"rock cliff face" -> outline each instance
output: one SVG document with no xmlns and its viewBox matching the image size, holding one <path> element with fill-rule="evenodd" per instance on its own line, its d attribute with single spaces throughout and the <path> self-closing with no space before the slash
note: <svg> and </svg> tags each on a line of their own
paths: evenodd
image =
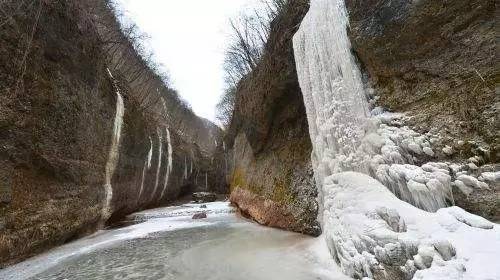
<svg viewBox="0 0 500 280">
<path fill-rule="evenodd" d="M 291 1 L 282 14 L 272 24 L 272 30 L 262 58 L 258 66 L 246 79 L 241 82 L 237 92 L 234 116 L 228 132 L 227 141 L 232 153 L 232 171 L 229 177 L 231 189 L 231 201 L 239 207 L 243 212 L 262 224 L 315 235 L 320 232 L 316 220 L 317 211 L 316 196 L 316 187 L 313 180 L 310 160 L 311 146 L 309 138 L 305 111 L 295 69 L 291 39 L 308 8 L 308 1 Z"/>
<path fill-rule="evenodd" d="M 101 224 L 139 209 L 163 204 L 197 188 L 216 189 L 221 181 L 219 171 L 212 168 L 216 148 L 215 139 L 220 138 L 220 129 L 207 121 L 200 119 L 187 109 L 166 101 L 166 107 L 172 107 L 168 114 L 161 110 L 162 105 L 142 106 L 135 94 L 137 86 L 126 83 L 124 67 L 129 67 L 141 59 L 136 55 L 118 67 L 107 58 L 97 20 L 105 15 L 85 5 L 104 5 L 104 1 L 33 1 L 29 2 L 5 1 L 0 6 L 9 16 L 0 20 L 0 263 L 5 264 L 21 259 L 94 230 Z M 117 122 L 120 106 L 123 113 L 121 125 Z M 129 44 L 121 49 L 133 52 Z M 106 186 L 106 176 L 110 177 L 110 185 Z M 117 152 L 110 152 L 114 142 Z M 113 13 L 105 9 L 108 17 Z"/>
</svg>

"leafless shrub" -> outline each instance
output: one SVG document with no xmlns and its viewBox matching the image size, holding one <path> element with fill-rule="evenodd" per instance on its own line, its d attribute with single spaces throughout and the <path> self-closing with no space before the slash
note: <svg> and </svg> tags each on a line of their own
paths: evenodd
<svg viewBox="0 0 500 280">
<path fill-rule="evenodd" d="M 259 62 L 262 55 L 269 36 L 272 21 L 278 16 L 287 4 L 287 0 L 262 0 L 260 7 L 246 13 L 241 14 L 239 17 L 230 20 L 231 32 L 230 43 L 225 52 L 224 68 L 225 74 L 225 91 L 216 107 L 216 118 L 225 128 L 230 124 L 233 113 L 235 98 L 239 82 L 255 69 Z"/>
</svg>

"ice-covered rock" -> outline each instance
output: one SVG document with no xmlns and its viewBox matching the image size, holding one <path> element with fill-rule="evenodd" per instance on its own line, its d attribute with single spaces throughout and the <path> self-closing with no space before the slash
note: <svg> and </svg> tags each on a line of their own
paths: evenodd
<svg viewBox="0 0 500 280">
<path fill-rule="evenodd" d="M 453 148 L 449 146 L 445 146 L 442 150 L 444 154 L 445 153 L 447 155 L 452 155 L 454 153 Z"/>
<path fill-rule="evenodd" d="M 449 279 L 444 276 L 440 278 L 433 278 L 436 273 L 446 275 L 442 270 L 448 271 L 448 275 L 457 275 L 459 279 L 489 279 L 483 275 L 495 278 L 500 272 L 492 267 L 477 277 L 474 274 L 482 269 L 482 262 L 491 263 L 490 258 L 495 258 L 497 252 L 491 246 L 500 246 L 500 228 L 480 217 L 469 213 L 457 207 L 443 208 L 434 213 L 425 212 L 399 200 L 378 181 L 364 174 L 353 172 L 343 172 L 326 177 L 323 187 L 325 210 L 322 214 L 324 234 L 331 252 L 345 273 L 354 278 L 372 277 L 375 271 L 384 271 L 384 266 L 401 266 L 401 272 L 410 277 L 418 270 L 425 270 L 415 275 L 416 279 Z"/>
<path fill-rule="evenodd" d="M 446 210 L 459 221 L 464 223 L 472 227 L 480 228 L 485 229 L 492 229 L 494 228 L 494 224 L 483 218 L 479 216 L 471 214 L 462 209 L 458 207 L 451 207 Z"/>
<path fill-rule="evenodd" d="M 500 182 L 500 171 L 496 171 L 498 172 L 485 172 L 481 173 L 481 174 L 479 179 L 490 183 L 496 183 Z"/>
<path fill-rule="evenodd" d="M 347 275 L 359 279 L 366 277 L 386 280 L 391 269 L 406 278 L 439 279 L 448 279 L 446 275 L 466 279 L 494 279 L 499 269 L 479 270 L 482 265 L 499 253 L 489 249 L 492 245 L 500 246 L 500 230 L 497 225 L 487 229 L 482 222 L 452 208 L 441 208 L 453 204 L 451 176 L 447 163 L 429 163 L 421 166 L 418 157 L 424 154 L 429 157 L 432 140 L 426 135 L 421 135 L 405 126 L 400 114 L 381 113 L 371 117 L 359 70 L 352 55 L 347 33 L 347 14 L 343 0 L 312 0 L 309 11 L 294 38 L 294 49 L 298 75 L 308 119 L 311 140 L 313 147 L 312 159 L 316 181 L 318 185 L 319 218 L 328 247 L 333 257 Z M 454 151 L 450 148 L 443 151 L 449 155 Z M 475 245 L 469 240 L 485 241 Z M 420 210 L 413 205 L 432 212 Z M 466 263 L 465 258 L 472 260 Z"/>
<path fill-rule="evenodd" d="M 466 186 L 473 188 L 480 189 L 487 189 L 490 187 L 485 183 L 480 181 L 476 178 L 472 176 L 468 175 L 462 174 L 456 177 L 458 178 L 455 180 L 463 182 Z"/>
<path fill-rule="evenodd" d="M 433 156 L 435 155 L 433 150 L 429 147 L 424 147 L 423 150 L 423 152 L 429 156 Z"/>
<path fill-rule="evenodd" d="M 459 180 L 455 180 L 452 184 L 452 186 L 458 188 L 458 190 L 467 196 L 468 196 L 474 191 L 473 188 L 466 186 L 463 182 Z"/>
</svg>

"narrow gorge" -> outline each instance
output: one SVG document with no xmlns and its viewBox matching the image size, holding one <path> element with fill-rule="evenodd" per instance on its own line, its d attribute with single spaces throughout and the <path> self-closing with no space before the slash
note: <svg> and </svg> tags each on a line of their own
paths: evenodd
<svg viewBox="0 0 500 280">
<path fill-rule="evenodd" d="M 468 1 L 302 0 L 234 1 L 115 1 L 5 0 L 0 5 L 0 279 L 168 279 L 329 280 L 360 279 L 499 280 L 500 230 L 499 96 L 497 89 L 495 2 L 488 0 Z M 213 86 L 223 93 L 212 93 L 213 77 L 201 54 L 209 61 L 223 60 L 216 68 L 224 83 Z M 200 118 L 201 106 L 208 106 L 215 95 L 219 100 L 216 117 Z M 150 44 L 141 28 L 152 32 Z M 214 53 L 224 46 L 224 58 Z M 231 34 L 219 37 L 221 27 Z M 164 55 L 177 44 L 172 57 Z M 236 16 L 221 19 L 232 11 Z"/>
</svg>

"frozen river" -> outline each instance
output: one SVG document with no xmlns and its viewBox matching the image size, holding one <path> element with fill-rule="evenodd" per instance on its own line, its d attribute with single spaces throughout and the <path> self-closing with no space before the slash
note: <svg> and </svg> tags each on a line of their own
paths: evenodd
<svg viewBox="0 0 500 280">
<path fill-rule="evenodd" d="M 132 218 L 142 222 L 122 228 L 101 231 L 93 235 L 54 249 L 46 253 L 4 270 L 0 272 L 0 279 L 79 279 L 83 280 L 96 279 L 145 279 L 190 280 L 317 280 L 346 279 L 330 258 L 323 240 L 302 235 L 264 227 L 237 216 L 227 202 L 206 203 L 207 208 L 201 208 L 197 205 L 193 204 L 155 209 L 134 214 Z M 194 220 L 190 216 L 201 211 L 207 211 L 208 219 Z"/>
</svg>

